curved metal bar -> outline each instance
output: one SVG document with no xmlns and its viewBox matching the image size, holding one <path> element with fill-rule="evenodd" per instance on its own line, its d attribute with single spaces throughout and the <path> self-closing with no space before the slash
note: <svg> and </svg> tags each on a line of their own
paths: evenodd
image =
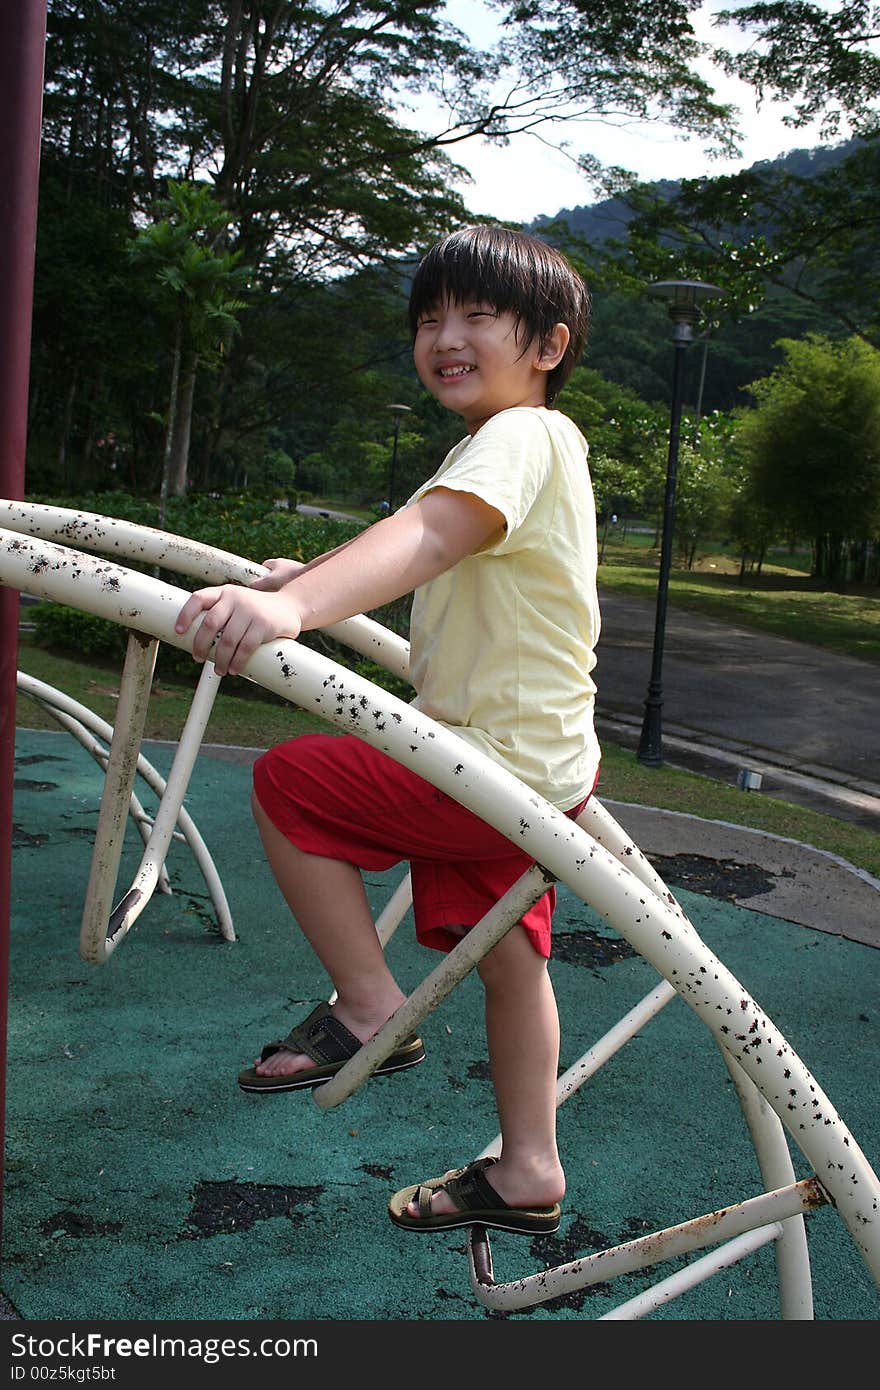
<svg viewBox="0 0 880 1390">
<path fill-rule="evenodd" d="M 471 1279 L 474 1293 L 483 1305 L 508 1311 L 531 1306 L 624 1274 L 650 1268 L 661 1262 L 753 1232 L 824 1205 L 828 1199 L 815 1177 L 773 1191 L 764 1193 L 736 1205 L 707 1213 L 659 1232 L 655 1232 L 540 1273 L 506 1283 L 496 1283 L 492 1270 L 491 1253 L 484 1227 L 473 1227 L 470 1241 Z"/>
<path fill-rule="evenodd" d="M 668 890 L 659 896 L 592 837 L 494 763 L 406 704 L 307 648 L 288 640 L 261 647 L 248 665 L 248 677 L 353 732 L 442 788 L 517 844 L 603 916 L 664 976 L 749 1077 L 817 1170 L 874 1277 L 880 1282 L 880 1237 L 876 1216 L 880 1203 L 880 1183 L 827 1097 L 747 991 L 706 948 Z M 68 603 L 74 597 L 79 606 L 187 650 L 191 640 L 174 634 L 173 623 L 186 594 L 175 587 L 49 543 L 24 542 L 18 534 L 0 533 L 0 574 L 7 583 Z M 759 1199 L 767 1221 L 795 1214 L 766 1205 L 778 1192 Z M 803 1209 L 825 1198 L 817 1182 L 809 1179 L 813 1196 Z M 733 1222 L 743 1221 L 750 1202 L 730 1210 Z"/>
<path fill-rule="evenodd" d="M 96 743 L 90 745 L 86 740 L 90 734 L 110 743 L 114 729 L 93 712 L 67 695 L 23 672 L 18 672 L 18 687 L 36 701 L 54 718 L 81 742 L 106 771 L 108 751 Z M 225 940 L 234 941 L 235 935 L 230 909 L 219 875 L 202 836 L 187 810 L 181 806 L 177 818 L 180 836 L 189 848 L 204 879 L 216 913 L 220 932 Z M 161 802 L 168 784 L 142 754 L 137 757 L 137 772 Z M 133 795 L 132 809 L 145 845 L 149 843 L 149 833 L 144 830 L 153 823 Z M 77 731 L 84 730 L 86 739 Z"/>
<path fill-rule="evenodd" d="M 610 922 L 664 976 L 752 1080 L 821 1177 L 875 1279 L 880 1280 L 880 1182 L 832 1104 L 773 1023 L 726 967 L 706 948 L 678 906 L 660 899 L 586 832 L 496 764 L 423 715 L 386 692 L 296 642 L 284 640 L 264 645 L 248 663 L 248 677 L 377 746 L 445 791 L 514 842 Z M 187 593 L 160 581 L 49 543 L 0 532 L 0 575 L 7 584 L 81 607 L 189 651 L 192 638 L 174 633 L 174 622 Z"/>
<path fill-rule="evenodd" d="M 751 1136 L 763 1182 L 767 1190 L 794 1182 L 796 1177 L 782 1125 L 750 1079 L 725 1049 L 720 1049 L 735 1086 L 743 1114 Z M 781 1317 L 787 1320 L 808 1320 L 813 1318 L 813 1303 L 809 1253 L 803 1217 L 794 1217 L 783 1222 L 776 1245 L 776 1256 L 781 1303 Z"/>
<path fill-rule="evenodd" d="M 265 567 L 218 548 L 154 528 L 85 511 L 0 499 L 0 526 L 32 537 L 55 541 L 91 552 L 156 566 L 212 584 L 231 582 L 244 584 L 270 573 Z M 409 642 L 373 620 L 361 615 L 323 629 L 327 634 L 405 680 L 409 676 Z"/>
<path fill-rule="evenodd" d="M 61 709 L 55 701 L 62 694 L 53 687 L 45 685 L 19 670 L 17 674 L 17 691 L 27 695 L 64 730 L 72 735 L 100 766 L 102 772 L 106 773 L 109 759 L 109 749 L 97 739 L 84 722 Z M 148 842 L 153 821 L 133 791 L 130 802 L 130 814 L 145 846 Z M 159 891 L 171 895 L 170 879 L 163 865 L 158 885 Z M 81 713 L 90 716 L 92 712 L 78 705 Z M 28 688 L 29 684 L 42 687 L 40 691 Z M 113 735 L 109 729 L 108 740 Z"/>
</svg>

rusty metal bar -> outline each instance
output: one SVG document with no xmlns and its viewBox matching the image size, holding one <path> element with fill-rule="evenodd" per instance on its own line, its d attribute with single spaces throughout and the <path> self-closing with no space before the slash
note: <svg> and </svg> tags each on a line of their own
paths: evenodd
<svg viewBox="0 0 880 1390">
<path fill-rule="evenodd" d="M 474 1227 L 469 1246 L 472 1288 L 479 1301 L 490 1308 L 507 1311 L 529 1307 L 612 1278 L 649 1268 L 673 1258 L 710 1247 L 814 1209 L 829 1200 L 814 1176 L 691 1220 L 510 1283 L 496 1283 L 492 1270 L 491 1251 L 485 1227 Z"/>
<path fill-rule="evenodd" d="M 602 1315 L 598 1320 L 635 1320 L 645 1316 L 747 1257 L 771 1242 L 780 1238 L 783 1228 L 781 1223 L 775 1223 L 731 1240 L 717 1250 L 690 1263 L 683 1269 L 654 1284 L 651 1288 Z"/>
<path fill-rule="evenodd" d="M 158 644 L 157 640 L 133 630 L 129 636 L 119 695 L 118 714 L 111 744 L 80 931 L 80 954 L 84 960 L 96 964 L 105 962 L 115 945 L 108 933 L 108 922 L 123 846 L 129 806 L 134 782 Z"/>
</svg>

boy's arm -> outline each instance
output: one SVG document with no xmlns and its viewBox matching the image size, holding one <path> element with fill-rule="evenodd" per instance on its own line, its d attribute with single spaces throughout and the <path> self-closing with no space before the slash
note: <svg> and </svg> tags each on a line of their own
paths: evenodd
<svg viewBox="0 0 880 1390">
<path fill-rule="evenodd" d="M 304 563 L 286 558 L 271 558 L 263 562 L 264 567 L 269 568 L 271 573 L 252 582 L 248 587 L 264 591 L 277 591 L 300 573 L 313 569 L 353 543 L 353 538 L 330 551 L 321 554 Z"/>
<path fill-rule="evenodd" d="M 205 660 L 217 635 L 223 633 L 212 656 L 218 674 L 239 674 L 258 647 L 279 637 L 298 637 L 300 632 L 326 626 L 379 607 L 431 580 L 499 534 L 505 525 L 503 514 L 474 495 L 437 487 L 411 506 L 375 524 L 313 568 L 301 570 L 280 589 L 270 593 L 228 584 L 200 590 L 191 595 L 176 621 L 176 632 L 185 633 L 200 614 L 204 614 L 193 642 L 193 657 Z"/>
</svg>

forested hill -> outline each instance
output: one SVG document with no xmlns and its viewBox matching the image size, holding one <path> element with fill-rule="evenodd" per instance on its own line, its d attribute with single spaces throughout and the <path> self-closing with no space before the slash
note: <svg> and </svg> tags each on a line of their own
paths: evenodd
<svg viewBox="0 0 880 1390">
<path fill-rule="evenodd" d="M 747 384 L 771 372 L 781 359 L 777 341 L 816 332 L 839 338 L 846 330 L 839 320 L 808 299 L 771 285 L 766 298 L 755 312 L 726 317 L 712 333 L 704 385 L 702 408 L 727 410 L 746 403 Z M 598 271 L 590 278 L 594 294 L 594 323 L 588 362 L 611 380 L 634 389 L 646 400 L 662 400 L 668 395 L 671 364 L 665 313 L 649 295 L 623 294 Z M 570 234 L 570 245 L 595 256 L 598 264 L 614 242 L 624 247 L 637 212 L 627 196 L 617 196 L 536 218 L 529 228 L 565 246 L 569 239 L 560 229 L 564 224 Z M 789 176 L 793 180 L 810 180 L 834 170 L 864 144 L 854 140 L 835 145 L 795 150 L 773 161 L 762 161 L 752 166 L 743 177 Z M 749 207 L 748 216 L 710 229 L 708 240 L 737 242 L 747 235 L 785 236 L 761 206 Z M 684 185 L 667 179 L 639 188 L 639 201 L 673 205 Z M 715 279 L 711 272 L 686 271 L 687 278 Z M 880 250 L 875 246 L 869 253 L 876 270 L 880 270 Z M 673 246 L 674 233 L 661 234 L 659 240 Z M 697 391 L 695 367 L 690 387 L 692 397 Z M 795 269 L 804 284 L 803 263 Z M 653 278 L 668 278 L 646 274 L 645 285 Z"/>
<path fill-rule="evenodd" d="M 530 230 L 539 231 L 552 223 L 564 221 L 575 236 L 596 244 L 619 237 L 632 218 L 634 213 L 624 197 L 611 197 L 592 204 L 560 209 L 554 216 L 539 216 L 530 225 Z M 838 165 L 863 142 L 853 140 L 835 145 L 797 149 L 770 161 L 760 161 L 750 167 L 755 171 L 778 171 L 800 178 L 810 178 Z M 681 186 L 677 180 L 661 180 L 648 185 L 657 198 L 669 200 L 675 197 Z"/>
</svg>

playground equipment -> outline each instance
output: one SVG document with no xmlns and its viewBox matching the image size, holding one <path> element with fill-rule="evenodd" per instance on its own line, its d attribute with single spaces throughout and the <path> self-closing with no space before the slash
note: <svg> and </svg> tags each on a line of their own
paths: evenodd
<svg viewBox="0 0 880 1390">
<path fill-rule="evenodd" d="M 880 1181 L 831 1102 L 771 1020 L 702 940 L 673 895 L 625 832 L 595 797 L 575 823 L 462 740 L 380 688 L 298 642 L 282 640 L 261 647 L 247 666 L 248 678 L 381 749 L 461 802 L 534 857 L 536 863 L 419 985 L 390 1020 L 331 1081 L 312 1092 L 318 1105 L 328 1109 L 346 1100 L 556 879 L 606 919 L 658 972 L 661 982 L 560 1078 L 556 1103 L 561 1104 L 672 1000 L 680 996 L 707 1028 L 731 1075 L 754 1148 L 764 1190 L 734 1205 L 511 1283 L 496 1283 L 486 1231 L 471 1227 L 469 1253 L 471 1289 L 483 1305 L 502 1310 L 524 1308 L 633 1270 L 649 1268 L 690 1252 L 710 1251 L 605 1316 L 616 1320 L 639 1318 L 770 1241 L 775 1243 L 782 1318 L 811 1318 L 812 1290 L 804 1215 L 829 1202 L 835 1206 L 873 1277 L 880 1284 Z M 116 621 L 131 630 L 89 888 L 89 928 L 80 939 L 85 958 L 101 963 L 159 883 L 163 844 L 178 814 L 219 680 L 207 662 L 155 824 L 157 842 L 129 892 L 108 916 L 118 862 L 111 851 L 129 810 L 157 640 L 190 650 L 191 638 L 173 632 L 186 591 L 103 557 L 109 554 L 194 577 L 203 583 L 246 582 L 265 571 L 239 557 L 145 527 L 66 509 L 0 502 L 0 583 Z M 407 643 L 362 616 L 329 629 L 338 639 L 399 675 L 407 674 Z M 384 945 L 409 906 L 406 879 L 376 923 Z M 788 1139 L 806 1158 L 814 1174 L 797 1182 Z M 482 1152 L 498 1152 L 497 1137 Z"/>
</svg>

